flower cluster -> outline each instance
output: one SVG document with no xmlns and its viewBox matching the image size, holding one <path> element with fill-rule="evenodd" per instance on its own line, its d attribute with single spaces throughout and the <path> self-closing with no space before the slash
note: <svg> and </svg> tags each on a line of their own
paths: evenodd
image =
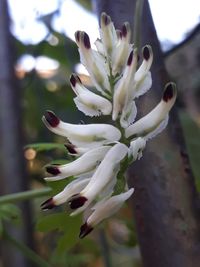
<svg viewBox="0 0 200 267">
<path fill-rule="evenodd" d="M 47 111 L 43 117 L 43 121 L 47 128 L 56 134 L 66 137 L 67 141 L 66 147 L 71 155 L 75 157 L 73 161 L 64 165 L 47 165 L 46 170 L 51 176 L 44 178 L 48 181 L 55 181 L 73 176 L 75 178 L 60 193 L 49 199 L 42 204 L 42 209 L 49 209 L 67 202 L 72 211 L 71 216 L 87 210 L 88 217 L 80 229 L 80 239 L 92 231 L 92 229 L 104 219 L 114 214 L 133 193 L 133 188 L 129 189 L 126 181 L 125 172 L 129 164 L 142 156 L 142 152 L 146 145 L 146 141 L 159 133 L 166 127 L 168 120 L 168 114 L 176 99 L 176 85 L 171 82 L 166 85 L 161 99 L 157 106 L 148 114 L 135 122 L 137 110 L 135 102 L 137 98 L 147 92 L 152 84 L 150 69 L 153 59 L 153 52 L 149 45 L 144 46 L 142 50 L 142 61 L 139 66 L 138 57 L 138 51 L 130 41 L 131 35 L 129 23 L 124 23 L 121 30 L 116 30 L 109 16 L 104 13 L 101 15 L 100 32 L 100 38 L 95 42 L 96 50 L 91 48 L 89 36 L 84 31 L 76 31 L 75 36 L 79 50 L 81 62 L 87 69 L 95 89 L 87 89 L 76 74 L 72 74 L 70 79 L 71 87 L 76 95 L 74 101 L 78 109 L 89 117 L 104 115 L 109 115 L 113 124 L 85 124 L 77 125 L 64 122 L 51 111 Z"/>
</svg>

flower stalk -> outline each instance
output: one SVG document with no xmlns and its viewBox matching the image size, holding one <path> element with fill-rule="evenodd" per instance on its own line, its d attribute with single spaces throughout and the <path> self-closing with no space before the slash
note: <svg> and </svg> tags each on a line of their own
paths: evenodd
<svg viewBox="0 0 200 267">
<path fill-rule="evenodd" d="M 0 197 L 0 205 L 8 203 L 13 203 L 22 201 L 36 198 L 46 196 L 50 194 L 52 190 L 50 187 L 46 187 L 41 189 L 28 190 L 23 192 L 8 194 Z"/>
</svg>

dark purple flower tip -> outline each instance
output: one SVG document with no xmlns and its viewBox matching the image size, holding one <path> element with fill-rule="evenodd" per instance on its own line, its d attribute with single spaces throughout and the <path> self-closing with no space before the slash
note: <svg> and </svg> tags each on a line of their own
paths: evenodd
<svg viewBox="0 0 200 267">
<path fill-rule="evenodd" d="M 80 39 L 81 31 L 76 31 L 75 34 L 75 38 L 77 43 L 81 42 L 80 41 Z"/>
<path fill-rule="evenodd" d="M 111 23 L 111 19 L 104 11 L 101 16 L 101 17 L 102 24 L 103 22 L 105 26 L 109 25 Z"/>
<path fill-rule="evenodd" d="M 122 36 L 125 38 L 127 35 L 130 28 L 130 26 L 128 22 L 125 22 L 122 27 L 121 33 L 122 31 Z"/>
<path fill-rule="evenodd" d="M 41 204 L 41 209 L 43 210 L 47 210 L 52 209 L 56 206 L 53 200 L 53 198 L 50 198 L 48 199 L 44 202 Z"/>
<path fill-rule="evenodd" d="M 176 85 L 174 83 L 170 82 L 165 86 L 165 89 L 163 95 L 163 101 L 167 102 L 172 99 L 175 93 L 176 89 Z"/>
<path fill-rule="evenodd" d="M 76 79 L 74 75 L 72 74 L 70 78 L 70 82 L 73 87 L 75 87 L 76 83 Z"/>
<path fill-rule="evenodd" d="M 45 118 L 45 119 L 51 127 L 57 127 L 60 122 L 60 119 L 51 111 L 46 111 L 44 116 Z"/>
<path fill-rule="evenodd" d="M 75 148 L 76 148 L 73 144 L 68 143 L 64 144 L 64 145 L 70 154 L 77 154 L 77 152 Z"/>
<path fill-rule="evenodd" d="M 143 49 L 142 54 L 143 52 L 143 57 L 147 62 L 150 57 L 150 49 L 148 45 L 146 45 Z"/>
<path fill-rule="evenodd" d="M 60 174 L 61 173 L 59 169 L 57 168 L 59 167 L 52 166 L 48 166 L 47 165 L 46 170 L 49 174 L 56 175 Z"/>
<path fill-rule="evenodd" d="M 81 194 L 77 194 L 73 196 L 72 197 L 69 202 L 71 210 L 72 209 L 76 209 L 83 206 L 88 199 L 86 197 L 79 195 Z"/>
<path fill-rule="evenodd" d="M 122 31 L 118 29 L 117 28 L 116 32 L 118 39 L 122 39 Z"/>
<path fill-rule="evenodd" d="M 80 231 L 79 238 L 81 238 L 81 239 L 88 235 L 93 229 L 93 227 L 91 227 L 91 226 L 86 223 L 88 222 L 85 223 L 81 226 Z"/>
<path fill-rule="evenodd" d="M 129 56 L 127 62 L 127 64 L 129 67 L 132 63 L 133 57 L 133 50 L 132 50 Z"/>
<path fill-rule="evenodd" d="M 83 42 L 86 49 L 90 49 L 91 47 L 90 40 L 88 34 L 84 32 L 83 38 Z"/>
<path fill-rule="evenodd" d="M 70 78 L 70 82 L 73 87 L 75 87 L 77 82 L 82 84 L 81 80 L 79 76 L 75 74 L 72 74 Z"/>
</svg>

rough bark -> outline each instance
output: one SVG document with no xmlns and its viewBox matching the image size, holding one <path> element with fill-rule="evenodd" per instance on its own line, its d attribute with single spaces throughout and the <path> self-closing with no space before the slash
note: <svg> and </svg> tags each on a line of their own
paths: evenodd
<svg viewBox="0 0 200 267">
<path fill-rule="evenodd" d="M 198 267 L 200 262 L 200 255 L 199 251 L 200 247 L 199 223 L 197 201 L 197 196 L 185 146 L 176 108 L 170 114 L 170 119 L 167 129 L 153 140 L 149 142 L 144 152 L 143 158 L 131 166 L 129 173 L 129 179 L 130 185 L 135 187 L 135 193 L 133 199 L 134 212 L 135 216 L 138 239 L 142 256 L 144 267 Z M 139 101 L 139 111 L 140 115 L 145 114 L 154 107 L 161 97 L 163 86 L 169 80 L 164 66 L 163 57 L 153 22 L 149 6 L 148 1 L 144 1 L 144 5 L 142 21 L 142 44 L 149 44 L 153 47 L 154 55 L 154 61 L 151 69 L 153 80 L 153 86 L 149 93 Z M 136 0 L 130 1 L 95 0 L 95 6 L 98 16 L 104 11 L 108 13 L 112 18 L 118 29 L 124 21 L 129 21 L 132 26 Z"/>
<path fill-rule="evenodd" d="M 9 20 L 6 0 L 1 0 L 0 3 L 0 142 L 1 148 L 0 153 L 1 158 L 0 179 L 0 193 L 4 194 L 22 191 L 26 190 L 28 186 L 23 155 L 22 122 L 20 103 L 20 90 L 14 72 L 13 49 L 11 37 L 9 30 Z M 29 238 L 29 243 L 32 243 L 31 228 L 31 217 L 29 204 L 26 202 L 21 205 L 22 213 L 22 220 L 24 224 L 20 227 L 14 228 L 16 227 L 6 224 L 7 232 L 19 241 L 26 243 Z M 5 240 L 1 247 L 3 266 L 10 267 L 18 266 L 23 267 L 28 266 L 24 256 L 18 251 L 16 249 L 9 246 Z"/>
</svg>

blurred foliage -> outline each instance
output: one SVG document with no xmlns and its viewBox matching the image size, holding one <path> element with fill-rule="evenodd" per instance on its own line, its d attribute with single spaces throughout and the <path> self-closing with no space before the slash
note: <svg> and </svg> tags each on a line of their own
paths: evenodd
<svg viewBox="0 0 200 267">
<path fill-rule="evenodd" d="M 57 245 L 56 250 L 58 253 L 62 253 L 66 251 L 75 245 L 78 241 L 78 237 L 77 232 L 78 234 L 81 223 L 81 216 L 71 217 L 65 212 L 61 212 L 44 216 L 40 217 L 42 218 L 37 222 L 36 230 L 43 232 L 48 232 L 56 229 L 57 230 L 61 233 L 60 237 L 58 241 L 58 247 Z"/>
<path fill-rule="evenodd" d="M 10 222 L 16 225 L 20 225 L 19 224 L 21 220 L 21 211 L 16 205 L 9 203 L 7 204 L 0 205 L 0 238 L 3 234 L 4 230 L 4 223 Z"/>
<path fill-rule="evenodd" d="M 29 144 L 25 146 L 25 149 L 31 148 L 35 150 L 36 152 L 40 152 L 47 151 L 55 149 L 60 149 L 64 151 L 66 151 L 65 146 L 64 148 L 63 144 L 55 143 L 35 143 L 33 144 Z"/>
<path fill-rule="evenodd" d="M 80 4 L 82 5 L 80 6 L 82 6 L 90 11 L 92 10 L 92 6 L 91 2 L 93 1 L 89 0 L 74 0 Z"/>
</svg>

